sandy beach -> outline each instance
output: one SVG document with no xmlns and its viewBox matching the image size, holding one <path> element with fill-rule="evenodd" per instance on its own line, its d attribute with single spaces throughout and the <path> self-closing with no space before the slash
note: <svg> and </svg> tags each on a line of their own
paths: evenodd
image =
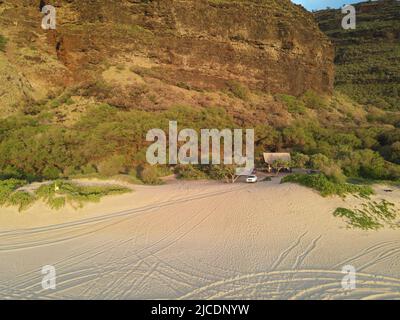
<svg viewBox="0 0 400 320">
<path fill-rule="evenodd" d="M 324 198 L 312 190 L 293 184 L 279 184 L 278 178 L 270 182 L 231 185 L 205 181 L 193 182 L 174 181 L 162 186 L 134 186 L 134 193 L 106 198 L 97 204 L 91 204 L 82 209 L 75 211 L 68 207 L 59 211 L 50 211 L 44 204 L 38 203 L 24 213 L 18 213 L 14 208 L 1 208 L 0 223 L 0 298 L 33 299 L 277 299 L 371 299 L 400 298 L 400 230 L 385 229 L 370 231 L 349 229 L 344 219 L 334 217 L 332 213 L 339 206 L 352 206 L 361 201 L 353 197 L 343 199 L 336 197 Z M 46 265 L 55 266 L 57 274 L 57 286 L 55 290 L 44 290 L 41 285 L 42 277 L 41 270 Z M 357 269 L 356 290 L 345 291 L 342 287 L 342 268 L 348 264 Z M 400 205 L 400 189 L 389 194 L 384 192 L 384 187 L 377 186 L 375 199 L 384 198 Z"/>
</svg>

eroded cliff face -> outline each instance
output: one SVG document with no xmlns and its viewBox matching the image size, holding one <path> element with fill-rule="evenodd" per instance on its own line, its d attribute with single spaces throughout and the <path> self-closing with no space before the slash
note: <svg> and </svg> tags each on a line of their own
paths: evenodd
<svg viewBox="0 0 400 320">
<path fill-rule="evenodd" d="M 287 0 L 253 0 L 233 1 L 211 0 L 170 0 L 150 1 L 128 0 L 116 1 L 94 0 L 45 1 L 57 7 L 57 30 L 45 31 L 40 28 L 41 16 L 39 9 L 39 1 L 25 0 L 2 1 L 0 23 L 2 31 L 9 39 L 8 59 L 17 65 L 36 86 L 44 90 L 56 86 L 62 87 L 87 85 L 102 78 L 114 85 L 131 85 L 130 81 L 152 86 L 146 79 L 151 78 L 165 84 L 201 90 L 225 90 L 233 80 L 253 90 L 271 94 L 282 93 L 293 95 L 300 95 L 309 89 L 322 94 L 330 94 L 333 88 L 334 71 L 333 62 L 333 48 L 327 37 L 320 32 L 311 14 Z M 122 68 L 128 68 L 134 75 L 125 77 Z"/>
</svg>

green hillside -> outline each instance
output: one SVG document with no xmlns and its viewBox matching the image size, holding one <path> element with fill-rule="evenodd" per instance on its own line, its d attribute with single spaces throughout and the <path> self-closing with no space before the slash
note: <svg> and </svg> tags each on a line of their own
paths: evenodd
<svg viewBox="0 0 400 320">
<path fill-rule="evenodd" d="M 316 12 L 315 15 L 321 29 L 328 35 L 335 45 L 336 49 L 335 63 L 336 67 L 336 88 L 361 103 L 374 105 L 380 108 L 388 110 L 400 110 L 400 2 L 393 0 L 381 0 L 383 1 L 365 2 L 355 5 L 357 14 L 356 30 L 344 30 L 341 26 L 341 22 L 344 16 L 340 10 L 327 10 Z"/>
</svg>

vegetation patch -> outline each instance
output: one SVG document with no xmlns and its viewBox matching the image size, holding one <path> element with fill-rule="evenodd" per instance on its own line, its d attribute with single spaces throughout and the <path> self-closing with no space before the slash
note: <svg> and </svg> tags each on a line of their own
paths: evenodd
<svg viewBox="0 0 400 320">
<path fill-rule="evenodd" d="M 285 94 L 279 94 L 275 96 L 277 100 L 285 104 L 289 113 L 296 114 L 305 114 L 306 110 L 306 108 L 303 102 L 297 98 L 293 96 Z"/>
<path fill-rule="evenodd" d="M 378 4 L 372 1 L 355 4 L 357 15 L 357 28 L 353 30 L 346 30 L 340 27 L 343 16 L 340 9 L 323 10 L 315 13 L 316 18 L 322 31 L 324 31 L 334 44 L 336 48 L 335 67 L 336 74 L 335 85 L 337 89 L 362 104 L 371 104 L 383 109 L 399 111 L 400 83 L 399 84 L 400 54 L 398 35 L 398 31 L 400 27 L 398 16 L 400 5 L 399 1 L 380 1 Z"/>
<path fill-rule="evenodd" d="M 230 92 L 236 97 L 243 100 L 249 100 L 250 90 L 239 82 L 237 81 L 227 81 L 226 84 Z"/>
<path fill-rule="evenodd" d="M 18 191 L 16 190 L 27 184 L 27 181 L 23 180 L 13 179 L 8 179 L 6 180 L 0 181 L 0 206 L 6 206 L 4 207 L 13 206 L 17 206 L 20 211 L 26 209 L 36 200 L 35 196 L 27 192 L 23 191 Z"/>
<path fill-rule="evenodd" d="M 137 170 L 138 176 L 143 183 L 149 185 L 160 185 L 164 183 L 162 179 L 160 178 L 167 176 L 171 174 L 170 168 L 165 166 L 160 166 L 140 165 Z"/>
<path fill-rule="evenodd" d="M 367 198 L 374 193 L 374 192 L 370 186 L 352 185 L 354 184 L 335 182 L 329 179 L 323 174 L 292 174 L 294 175 L 289 175 L 283 178 L 281 183 L 296 183 L 313 189 L 319 192 L 324 197 L 332 195 L 337 195 L 343 197 L 350 194 L 359 196 L 363 198 Z"/>
<path fill-rule="evenodd" d="M 175 168 L 175 172 L 177 176 L 178 179 L 187 180 L 198 180 L 207 179 L 207 175 L 198 166 L 188 165 L 180 165 Z"/>
<path fill-rule="evenodd" d="M 76 208 L 81 208 L 85 203 L 92 202 L 99 202 L 102 197 L 112 195 L 122 194 L 131 192 L 131 189 L 120 186 L 116 186 L 112 185 L 108 186 L 85 186 L 70 182 L 62 181 L 57 181 L 44 185 L 35 191 L 37 198 L 42 200 L 53 209 L 57 210 L 63 208 L 67 203 Z"/>
<path fill-rule="evenodd" d="M 235 181 L 236 177 L 236 166 L 234 165 L 226 165 L 222 164 L 220 165 L 213 165 L 205 166 L 203 167 L 207 175 L 210 179 L 220 181 L 224 181 L 227 183 L 232 183 Z"/>
<path fill-rule="evenodd" d="M 335 210 L 334 215 L 337 217 L 342 217 L 346 219 L 350 227 L 363 229 L 364 230 L 377 230 L 386 226 L 388 226 L 392 228 L 396 228 L 400 226 L 400 224 L 397 220 L 398 214 L 394 204 L 384 200 L 380 202 L 374 201 L 369 201 L 366 203 L 362 204 L 362 207 L 351 210 L 346 208 L 339 208 Z"/>
<path fill-rule="evenodd" d="M 309 108 L 319 110 L 328 108 L 327 107 L 327 102 L 324 98 L 317 94 L 313 91 L 309 90 L 303 95 L 302 99 L 305 105 Z"/>
<path fill-rule="evenodd" d="M 149 129 L 160 128 L 167 132 L 169 119 L 177 120 L 180 128 L 192 128 L 198 132 L 205 128 L 230 129 L 242 127 L 226 109 L 219 107 L 196 108 L 189 106 L 176 106 L 164 111 L 154 111 L 128 110 L 106 104 L 87 105 L 86 109 L 73 124 L 66 126 L 58 124 L 59 112 L 52 106 L 67 104 L 71 96 L 72 92 L 66 92 L 58 98 L 54 98 L 32 114 L 17 114 L 0 120 L 0 179 L 13 178 L 34 181 L 69 179 L 83 175 L 111 177 L 118 175 L 127 175 L 135 171 L 134 176 L 144 183 L 156 184 L 161 182 L 158 173 L 154 175 L 151 171 L 162 169 L 147 169 L 141 174 L 141 168 L 147 166 L 146 153 L 149 143 L 144 139 Z M 280 100 L 293 107 L 292 111 L 297 114 L 296 106 L 305 106 L 307 112 L 303 115 L 294 115 L 291 122 L 280 127 L 264 124 L 255 126 L 255 154 L 257 165 L 264 165 L 261 154 L 269 150 L 276 151 L 287 150 L 294 156 L 290 167 L 313 169 L 324 174 L 331 180 L 338 183 L 344 183 L 348 177 L 376 180 L 400 181 L 400 126 L 400 118 L 384 112 L 371 125 L 363 123 L 345 125 L 331 121 L 325 124 L 311 117 L 310 107 L 306 106 L 300 97 L 281 96 Z M 206 168 L 197 168 L 202 171 L 218 177 L 219 173 L 210 171 Z M 318 102 L 310 103 L 312 95 L 308 99 L 308 103 L 318 109 Z"/>
<path fill-rule="evenodd" d="M 18 207 L 19 212 L 23 211 L 27 209 L 37 200 L 36 196 L 28 192 L 22 191 L 17 191 L 13 193 L 9 196 L 8 202 L 9 206 L 14 206 Z"/>
</svg>

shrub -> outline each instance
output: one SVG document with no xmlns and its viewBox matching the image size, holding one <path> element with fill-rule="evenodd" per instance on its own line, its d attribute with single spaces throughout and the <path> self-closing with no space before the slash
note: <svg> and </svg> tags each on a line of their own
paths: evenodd
<svg viewBox="0 0 400 320">
<path fill-rule="evenodd" d="M 97 172 L 96 168 L 92 165 L 90 164 L 89 164 L 82 166 L 80 169 L 82 174 L 87 175 L 93 174 L 97 173 Z"/>
<path fill-rule="evenodd" d="M 385 161 L 378 153 L 371 150 L 358 150 L 360 151 L 351 152 L 341 163 L 347 176 L 360 177 L 371 179 L 387 179 L 391 180 L 395 177 L 391 177 L 389 167 L 393 166 L 391 165 L 385 162 Z"/>
<path fill-rule="evenodd" d="M 30 193 L 21 191 L 18 191 L 13 193 L 9 196 L 8 203 L 11 206 L 17 206 L 20 212 L 27 209 L 29 207 L 36 201 L 36 197 Z"/>
<path fill-rule="evenodd" d="M 297 124 L 289 126 L 284 129 L 282 133 L 284 141 L 287 147 L 294 148 L 295 150 L 302 151 L 306 148 L 310 149 L 315 148 L 316 143 L 310 131 L 303 125 L 297 122 Z"/>
<path fill-rule="evenodd" d="M 23 180 L 13 179 L 10 179 L 6 180 L 0 181 L 0 205 L 7 205 L 9 200 L 9 198 L 14 191 L 23 186 L 24 186 L 27 182 Z"/>
<path fill-rule="evenodd" d="M 321 171 L 324 175 L 334 182 L 339 183 L 343 183 L 346 181 L 346 177 L 343 173 L 342 169 L 331 159 L 330 160 L 327 156 L 320 154 L 315 154 L 310 157 L 310 165 L 313 169 Z"/>
<path fill-rule="evenodd" d="M 233 165 L 211 165 L 207 167 L 206 172 L 211 179 L 218 180 L 224 180 L 228 183 L 234 182 L 234 181 L 236 174 L 236 167 Z"/>
<path fill-rule="evenodd" d="M 25 185 L 28 182 L 24 180 L 12 179 L 0 181 L 0 206 L 18 206 L 18 210 L 21 211 L 26 209 L 36 200 L 35 196 L 27 192 L 23 191 L 15 191 L 19 188 Z"/>
<path fill-rule="evenodd" d="M 236 81 L 227 81 L 227 85 L 229 90 L 232 94 L 238 98 L 243 100 L 247 100 L 249 97 L 249 89 L 240 83 Z"/>
<path fill-rule="evenodd" d="M 0 171 L 0 177 L 2 180 L 15 179 L 22 179 L 24 175 L 22 172 L 14 167 L 10 166 L 7 166 L 7 167 Z"/>
<path fill-rule="evenodd" d="M 100 174 L 106 176 L 111 176 L 126 172 L 124 165 L 125 164 L 125 160 L 123 156 L 122 156 L 115 155 L 99 163 L 97 167 Z"/>
<path fill-rule="evenodd" d="M 160 177 L 157 167 L 153 166 L 146 166 L 138 168 L 138 171 L 140 179 L 146 184 L 153 185 L 158 185 L 163 183 Z"/>
<path fill-rule="evenodd" d="M 66 198 L 64 197 L 51 197 L 46 200 L 47 203 L 52 210 L 59 210 L 65 206 L 66 204 Z"/>
<path fill-rule="evenodd" d="M 305 105 L 310 108 L 319 110 L 321 109 L 325 109 L 327 106 L 327 104 L 325 100 L 319 95 L 314 92 L 309 90 L 303 95 L 302 99 Z"/>
<path fill-rule="evenodd" d="M 388 158 L 390 159 L 390 161 L 395 163 L 400 164 L 400 141 L 396 141 L 398 142 L 394 142 L 390 147 L 390 154 Z"/>
<path fill-rule="evenodd" d="M 332 161 L 326 156 L 322 154 L 315 154 L 310 157 L 310 167 L 315 170 L 321 170 L 325 167 L 330 166 L 332 163 Z"/>
<path fill-rule="evenodd" d="M 77 167 L 73 166 L 70 166 L 66 168 L 63 171 L 63 177 L 69 177 L 81 174 L 81 173 Z"/>
<path fill-rule="evenodd" d="M 61 174 L 61 171 L 57 168 L 53 166 L 47 166 L 43 171 L 42 175 L 43 175 L 44 178 L 50 180 L 54 180 L 59 178 Z"/>
<path fill-rule="evenodd" d="M 175 168 L 175 172 L 177 175 L 178 179 L 193 180 L 199 180 L 204 179 L 207 177 L 205 173 L 199 169 L 199 168 L 192 165 L 180 165 Z"/>
<path fill-rule="evenodd" d="M 392 181 L 398 181 L 399 183 L 400 177 L 400 166 L 398 165 L 390 165 L 389 163 L 388 168 L 388 175 Z"/>
<path fill-rule="evenodd" d="M 347 179 L 347 178 L 343 173 L 342 169 L 338 166 L 334 164 L 334 165 L 323 167 L 321 171 L 326 176 L 332 181 L 336 183 L 345 183 Z"/>
<path fill-rule="evenodd" d="M 103 80 L 98 80 L 98 81 L 91 83 L 89 83 L 86 87 L 82 88 L 78 94 L 80 94 L 84 96 L 94 96 L 99 98 L 100 99 L 105 99 L 109 97 L 111 95 L 112 91 L 112 87 L 107 83 Z"/>
<path fill-rule="evenodd" d="M 284 94 L 280 94 L 276 96 L 277 100 L 285 104 L 289 113 L 298 114 L 304 114 L 306 110 L 304 103 L 304 102 L 296 98 L 296 97 Z"/>
<path fill-rule="evenodd" d="M 155 168 L 159 177 L 165 177 L 173 174 L 173 172 L 169 166 L 163 165 L 157 165 L 159 166 L 155 166 Z"/>
<path fill-rule="evenodd" d="M 310 160 L 310 157 L 307 155 L 300 153 L 294 153 L 292 156 L 292 161 L 291 166 L 295 168 L 305 168 Z"/>
</svg>

